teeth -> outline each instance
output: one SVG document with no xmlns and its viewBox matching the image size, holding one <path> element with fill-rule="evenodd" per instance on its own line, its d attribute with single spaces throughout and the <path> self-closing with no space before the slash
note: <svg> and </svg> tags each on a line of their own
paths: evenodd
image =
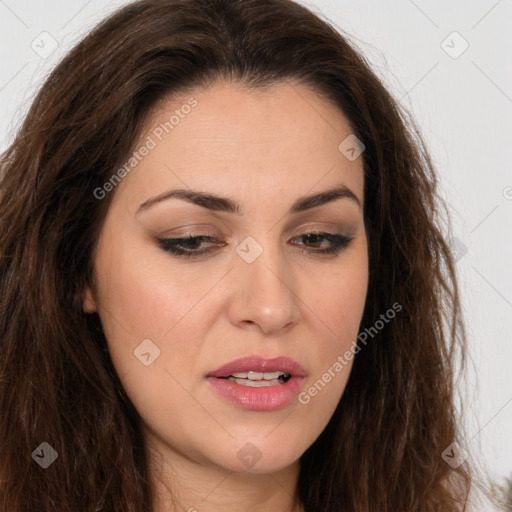
<svg viewBox="0 0 512 512">
<path fill-rule="evenodd" d="M 266 373 L 249 371 L 250 372 L 236 372 L 225 377 L 227 381 L 250 387 L 263 387 L 280 385 L 287 382 L 291 378 L 290 374 L 282 371 L 270 372 L 264 372 Z"/>
<path fill-rule="evenodd" d="M 253 388 L 262 387 L 267 387 L 281 385 L 282 383 L 279 379 L 265 380 L 264 379 L 258 380 L 251 380 L 243 378 L 237 378 L 230 376 L 227 379 L 227 380 L 234 383 L 248 387 L 255 387 Z"/>
<path fill-rule="evenodd" d="M 278 378 L 283 375 L 290 375 L 285 372 L 280 371 L 272 372 L 265 372 L 265 373 L 249 371 L 250 372 L 237 372 L 230 375 L 232 377 L 239 379 L 248 379 L 252 381 L 273 380 Z"/>
</svg>

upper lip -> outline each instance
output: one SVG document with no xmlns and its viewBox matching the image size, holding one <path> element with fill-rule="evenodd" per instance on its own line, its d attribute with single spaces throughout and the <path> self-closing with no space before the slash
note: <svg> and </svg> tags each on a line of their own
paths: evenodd
<svg viewBox="0 0 512 512">
<path fill-rule="evenodd" d="M 305 370 L 299 363 L 288 357 L 282 356 L 269 359 L 254 355 L 239 358 L 232 361 L 209 373 L 206 377 L 225 377 L 238 372 L 246 372 L 253 371 L 263 373 L 281 371 L 297 377 L 304 377 L 306 374 Z"/>
</svg>

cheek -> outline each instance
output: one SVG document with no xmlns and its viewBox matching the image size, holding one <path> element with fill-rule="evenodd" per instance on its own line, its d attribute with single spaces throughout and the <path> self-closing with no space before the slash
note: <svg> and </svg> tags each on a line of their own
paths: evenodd
<svg viewBox="0 0 512 512">
<path fill-rule="evenodd" d="M 352 271 L 344 271 L 331 277 L 328 283 L 324 286 L 318 300 L 319 317 L 323 321 L 330 327 L 331 334 L 338 339 L 343 339 L 349 334 L 353 334 L 359 327 L 366 298 L 366 286 L 367 280 L 366 273 L 361 269 L 352 269 Z"/>
<path fill-rule="evenodd" d="M 139 374 L 146 366 L 136 357 L 148 351 L 138 347 L 146 347 L 150 351 L 151 368 L 169 366 L 171 354 L 174 359 L 178 353 L 182 364 L 197 353 L 197 344 L 200 339 L 201 320 L 198 314 L 202 312 L 198 302 L 205 291 L 205 283 L 198 280 L 190 281 L 184 273 L 179 271 L 179 266 L 167 260 L 167 256 L 128 243 L 123 243 L 111 241 L 112 250 L 103 252 L 98 259 L 97 271 L 98 293 L 100 315 L 110 354 L 119 375 L 124 375 L 129 371 Z M 186 363 L 178 366 L 186 371 Z M 152 374 L 148 379 L 157 379 Z"/>
<path fill-rule="evenodd" d="M 211 286 L 204 282 L 187 282 L 187 276 L 177 270 L 177 265 L 166 264 L 168 259 L 157 254 L 153 260 L 146 252 L 144 259 L 137 256 L 142 252 L 136 247 L 125 246 L 117 250 L 115 260 L 104 254 L 98 267 L 98 291 L 102 324 L 113 364 L 127 394 L 137 410 L 149 426 L 168 425 L 170 418 L 174 418 L 172 424 L 177 428 L 182 419 L 176 415 L 176 411 L 187 410 L 187 417 L 201 421 L 204 412 L 185 390 L 189 376 L 193 372 L 204 331 L 205 321 L 200 318 L 205 315 L 198 301 Z"/>
<path fill-rule="evenodd" d="M 362 317 L 367 295 L 368 277 L 367 256 L 363 246 L 360 250 L 352 252 L 346 259 L 335 266 L 328 273 L 321 269 L 310 277 L 307 285 L 308 290 L 305 295 L 307 304 L 309 297 L 314 297 L 314 304 L 311 309 L 317 314 L 318 322 L 324 326 L 322 332 L 327 333 L 322 338 L 326 344 L 326 348 L 331 347 L 336 350 L 340 350 L 356 338 Z"/>
<path fill-rule="evenodd" d="M 304 295 L 309 298 L 304 302 L 309 305 L 314 313 L 318 336 L 315 339 L 315 360 L 311 367 L 311 374 L 306 385 L 306 392 L 308 396 L 304 396 L 304 402 L 313 401 L 319 409 L 331 412 L 342 394 L 349 376 L 355 356 L 354 352 L 367 295 L 368 275 L 366 244 L 361 244 L 357 251 L 353 251 L 347 258 L 328 273 L 320 272 L 311 275 L 307 287 L 309 291 Z"/>
</svg>

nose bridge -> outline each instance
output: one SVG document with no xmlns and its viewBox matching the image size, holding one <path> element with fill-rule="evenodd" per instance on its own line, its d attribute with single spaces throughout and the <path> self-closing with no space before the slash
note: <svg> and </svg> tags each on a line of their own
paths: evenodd
<svg viewBox="0 0 512 512">
<path fill-rule="evenodd" d="M 299 315 L 299 310 L 294 290 L 293 275 L 284 255 L 271 235 L 259 235 L 257 239 L 249 236 L 236 247 L 237 257 L 234 280 L 236 284 L 236 291 L 235 322 L 249 322 L 258 324 L 263 331 L 268 332 L 281 329 L 291 322 L 297 322 Z"/>
</svg>

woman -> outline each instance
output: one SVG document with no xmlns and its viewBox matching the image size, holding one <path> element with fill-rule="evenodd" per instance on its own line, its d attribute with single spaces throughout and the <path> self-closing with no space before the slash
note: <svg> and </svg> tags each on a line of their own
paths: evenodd
<svg viewBox="0 0 512 512">
<path fill-rule="evenodd" d="M 143 0 L 126 6 L 99 25 L 67 55 L 44 84 L 16 138 L 2 158 L 0 270 L 1 294 L 0 506 L 3 511 L 137 511 L 289 510 L 294 512 L 465 510 L 473 474 L 463 442 L 454 396 L 454 358 L 466 350 L 453 257 L 441 233 L 435 171 L 416 128 L 407 128 L 406 116 L 364 61 L 334 28 L 291 0 Z"/>
</svg>

